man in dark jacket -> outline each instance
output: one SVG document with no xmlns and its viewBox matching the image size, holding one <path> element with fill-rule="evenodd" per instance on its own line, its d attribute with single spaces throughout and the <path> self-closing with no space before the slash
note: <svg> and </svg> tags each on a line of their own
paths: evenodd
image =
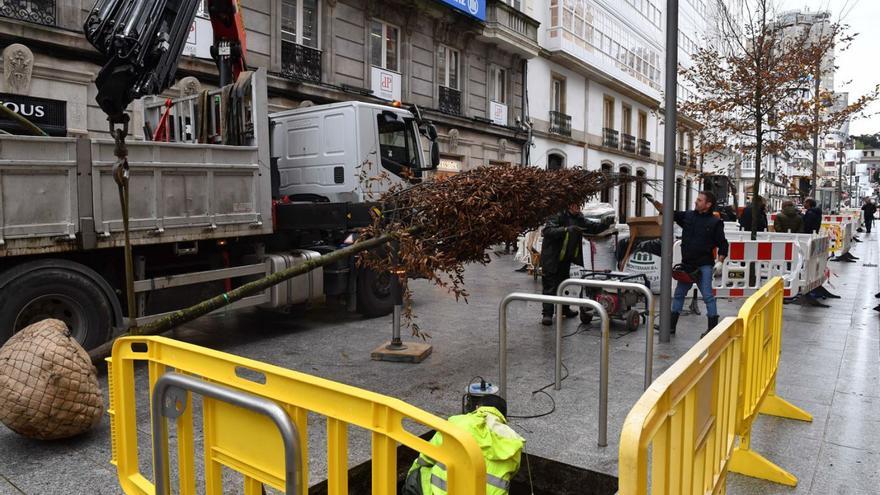
<svg viewBox="0 0 880 495">
<path fill-rule="evenodd" d="M 803 218 L 803 233 L 818 233 L 821 227 L 822 221 L 822 211 L 813 198 L 807 198 L 804 203 L 805 212 Z"/>
<path fill-rule="evenodd" d="M 704 190 L 697 197 L 694 210 L 674 212 L 674 220 L 682 229 L 681 245 L 682 263 L 687 273 L 698 272 L 696 283 L 706 305 L 708 321 L 708 327 L 701 337 L 716 326 L 719 320 L 716 301 L 712 288 L 713 272 L 720 270 L 724 260 L 727 256 L 729 247 L 724 231 L 723 221 L 713 215 L 712 211 L 715 201 L 713 193 Z M 671 330 L 674 334 L 685 299 L 693 284 L 678 281 L 674 294 L 672 309 Z M 663 213 L 663 204 L 648 198 L 659 212 Z M 717 248 L 717 262 L 714 254 Z"/>
<path fill-rule="evenodd" d="M 877 206 L 873 202 L 872 198 L 865 198 L 864 203 L 861 209 L 863 212 L 863 216 L 865 224 L 866 233 L 871 233 L 872 229 L 873 221 L 877 210 Z"/>
<path fill-rule="evenodd" d="M 774 222 L 774 232 L 780 232 L 801 233 L 803 229 L 803 219 L 792 201 L 787 201 L 782 202 L 782 210 L 778 213 L 776 215 Z"/>
<path fill-rule="evenodd" d="M 542 231 L 543 239 L 541 253 L 541 262 L 543 294 L 555 296 L 561 282 L 568 278 L 572 262 L 583 267 L 582 234 L 588 226 L 579 204 L 573 204 L 566 210 L 550 218 Z M 554 304 L 543 304 L 542 311 L 542 324 L 546 326 L 552 325 L 552 317 L 554 313 Z M 564 317 L 578 316 L 578 312 L 571 310 L 568 306 L 564 306 L 562 311 Z"/>
<path fill-rule="evenodd" d="M 757 231 L 762 232 L 767 230 L 768 224 L 765 205 L 762 198 L 759 195 L 755 200 L 744 208 L 743 213 L 739 220 L 742 230 L 750 232 L 752 230 L 753 212 L 753 208 L 758 207 Z"/>
</svg>

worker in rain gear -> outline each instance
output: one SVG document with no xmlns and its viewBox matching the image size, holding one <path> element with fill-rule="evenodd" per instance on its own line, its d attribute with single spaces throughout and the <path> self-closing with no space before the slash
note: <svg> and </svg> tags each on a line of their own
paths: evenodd
<svg viewBox="0 0 880 495">
<path fill-rule="evenodd" d="M 582 213 L 580 204 L 572 204 L 564 211 L 550 218 L 542 231 L 543 240 L 541 252 L 542 290 L 543 295 L 556 296 L 560 284 L 570 276 L 570 270 L 572 263 L 584 267 L 582 247 L 583 234 L 589 227 L 587 221 Z M 555 306 L 544 302 L 542 306 L 542 325 L 551 326 Z M 562 306 L 562 315 L 567 318 L 577 316 L 579 312 L 571 310 L 569 306 Z"/>
<path fill-rule="evenodd" d="M 525 440 L 506 424 L 505 416 L 494 406 L 480 406 L 474 412 L 450 417 L 448 421 L 469 432 L 477 442 L 482 451 L 486 465 L 486 495 L 508 495 L 510 482 L 519 469 Z M 447 471 L 444 465 L 420 454 L 411 467 L 409 471 L 402 491 L 403 495 L 447 495 Z M 442 444 L 442 435 L 438 431 L 429 442 L 436 445 Z"/>
<path fill-rule="evenodd" d="M 801 233 L 803 229 L 803 218 L 792 201 L 786 201 L 782 202 L 782 210 L 776 216 L 774 220 L 774 232 L 780 232 Z"/>
</svg>

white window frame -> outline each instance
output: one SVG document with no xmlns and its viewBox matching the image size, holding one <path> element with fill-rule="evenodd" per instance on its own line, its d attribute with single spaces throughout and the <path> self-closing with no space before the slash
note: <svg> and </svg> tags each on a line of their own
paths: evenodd
<svg viewBox="0 0 880 495">
<path fill-rule="evenodd" d="M 437 57 L 444 57 L 443 74 L 438 74 L 439 85 L 451 89 L 458 91 L 462 91 L 461 52 L 458 50 L 447 45 L 439 44 Z M 450 84 L 450 60 L 455 53 L 456 57 L 456 76 L 457 80 L 455 86 Z M 438 64 L 438 72 L 440 70 Z"/>
<path fill-rule="evenodd" d="M 303 0 L 282 0 L 279 4 L 279 15 L 282 15 L 284 3 L 288 2 L 297 4 L 295 8 L 297 13 L 296 22 L 296 32 L 293 41 L 288 41 L 283 39 L 283 33 L 285 33 L 283 26 L 283 22 L 279 20 L 279 24 L 282 35 L 281 37 L 282 43 L 287 42 L 292 42 L 299 45 L 318 50 L 321 50 L 321 13 L 322 3 L 320 0 L 316 1 L 316 32 L 314 33 L 315 45 L 313 46 L 305 45 L 303 37 L 303 23 L 304 19 L 303 10 Z"/>
<path fill-rule="evenodd" d="M 551 78 L 551 109 L 556 112 L 563 114 L 567 113 L 566 112 L 566 78 L 554 75 Z"/>
<path fill-rule="evenodd" d="M 370 40 L 368 45 L 369 59 L 371 65 L 382 69 L 400 73 L 401 47 L 401 30 L 399 26 L 387 22 L 380 19 L 372 18 L 370 21 L 369 32 Z M 381 65 L 374 64 L 372 58 L 372 31 L 373 23 L 379 23 L 382 27 L 382 32 L 381 41 L 382 45 L 381 54 Z M 396 30 L 396 69 L 392 69 L 388 68 L 388 62 L 387 58 L 388 53 L 387 44 L 389 27 Z"/>
<path fill-rule="evenodd" d="M 506 105 L 509 91 L 508 82 L 508 74 L 507 70 L 499 66 L 494 66 L 491 68 L 492 80 L 492 92 L 490 100 L 499 103 Z M 499 96 L 499 86 L 502 90 Z"/>
</svg>

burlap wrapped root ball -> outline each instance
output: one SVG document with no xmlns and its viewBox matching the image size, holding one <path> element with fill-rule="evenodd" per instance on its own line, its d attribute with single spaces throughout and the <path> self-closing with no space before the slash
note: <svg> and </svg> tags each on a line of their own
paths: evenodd
<svg viewBox="0 0 880 495">
<path fill-rule="evenodd" d="M 103 401 L 95 370 L 86 351 L 72 338 L 68 329 L 61 320 L 47 319 L 28 326 L 8 340 L 0 350 L 0 421 L 13 431 L 25 437 L 43 440 L 51 440 L 72 437 L 91 430 L 99 423 L 103 413 Z"/>
</svg>

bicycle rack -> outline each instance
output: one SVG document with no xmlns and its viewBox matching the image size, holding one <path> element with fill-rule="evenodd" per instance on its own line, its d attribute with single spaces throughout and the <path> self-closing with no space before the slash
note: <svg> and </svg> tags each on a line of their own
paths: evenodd
<svg viewBox="0 0 880 495">
<path fill-rule="evenodd" d="M 647 307 L 648 317 L 645 323 L 646 333 L 644 383 L 644 389 L 647 390 L 652 381 L 653 353 L 653 341 L 654 301 L 653 294 L 645 285 L 628 282 L 612 281 L 589 280 L 572 278 L 564 280 L 559 286 L 557 293 L 559 297 L 563 297 L 563 291 L 569 287 L 608 288 L 639 291 L 645 296 L 645 303 Z M 555 390 L 561 390 L 561 375 L 562 361 L 561 357 L 562 335 L 562 317 L 557 306 L 556 340 Z M 607 349 L 607 344 L 603 343 L 603 347 Z M 603 328 L 603 342 L 605 337 Z"/>
<path fill-rule="evenodd" d="M 276 424 L 283 440 L 285 451 L 285 495 L 295 495 L 299 493 L 301 457 L 298 430 L 281 406 L 270 400 L 223 386 L 214 384 L 174 372 L 169 372 L 162 375 L 157 381 L 154 387 L 151 407 L 154 463 L 155 491 L 156 495 L 169 495 L 170 486 L 167 450 L 168 446 L 167 419 L 176 419 L 186 411 L 188 399 L 187 391 L 218 400 L 267 416 Z"/>
<path fill-rule="evenodd" d="M 499 356 L 500 378 L 500 393 L 503 398 L 507 399 L 507 309 L 510 303 L 516 301 L 549 303 L 550 304 L 589 307 L 599 315 L 602 329 L 602 342 L 600 364 L 600 385 L 599 406 L 598 445 L 602 447 L 607 447 L 608 399 L 608 378 L 610 331 L 610 320 L 603 306 L 592 299 L 586 299 L 514 292 L 504 297 L 499 306 Z M 557 311 L 557 335 L 561 338 L 561 313 Z M 561 364 L 561 345 L 557 344 L 556 349 L 556 362 Z"/>
</svg>

